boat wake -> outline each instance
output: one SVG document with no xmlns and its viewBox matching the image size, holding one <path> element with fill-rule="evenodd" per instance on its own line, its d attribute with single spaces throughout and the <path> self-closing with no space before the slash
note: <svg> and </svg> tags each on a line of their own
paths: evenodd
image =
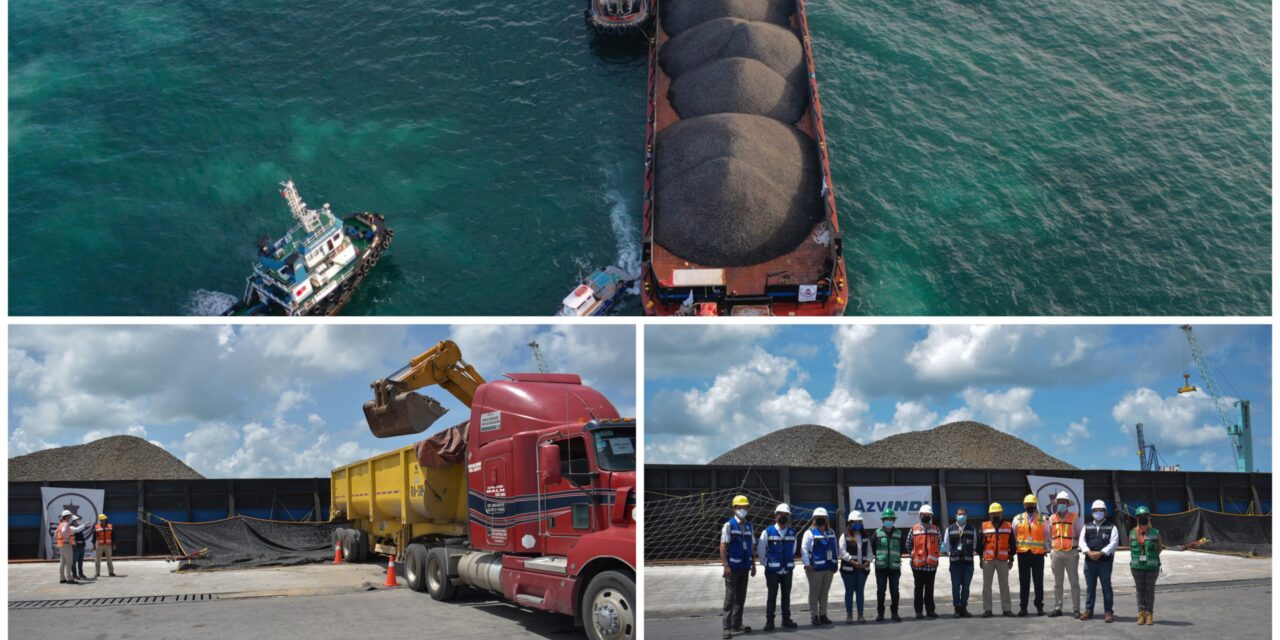
<svg viewBox="0 0 1280 640">
<path fill-rule="evenodd" d="M 621 192 L 615 189 L 609 189 L 606 194 L 610 209 L 610 220 L 617 244 L 617 251 L 616 266 L 630 274 L 638 275 L 640 270 L 640 246 L 634 226 L 636 219 L 629 213 L 627 204 Z"/>
<path fill-rule="evenodd" d="M 199 289 L 192 294 L 183 308 L 184 314 L 192 316 L 219 316 L 238 302 L 238 297 L 222 292 Z"/>
</svg>

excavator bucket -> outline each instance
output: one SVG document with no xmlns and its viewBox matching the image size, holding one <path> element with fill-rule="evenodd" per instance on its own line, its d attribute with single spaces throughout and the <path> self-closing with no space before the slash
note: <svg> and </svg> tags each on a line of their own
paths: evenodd
<svg viewBox="0 0 1280 640">
<path fill-rule="evenodd" d="M 425 430 L 449 410 L 434 399 L 414 392 L 397 393 L 391 389 L 387 388 L 375 394 L 375 400 L 364 403 L 363 408 L 369 428 L 375 437 L 381 438 L 417 434 Z"/>
</svg>

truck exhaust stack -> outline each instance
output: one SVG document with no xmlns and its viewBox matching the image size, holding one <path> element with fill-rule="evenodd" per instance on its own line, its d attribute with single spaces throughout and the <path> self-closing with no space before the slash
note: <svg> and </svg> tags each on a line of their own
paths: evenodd
<svg viewBox="0 0 1280 640">
<path fill-rule="evenodd" d="M 449 410 L 436 400 L 411 391 L 399 393 L 393 383 L 384 380 L 372 383 L 375 399 L 362 405 L 368 426 L 375 437 L 383 438 L 420 433 L 428 428 Z"/>
</svg>

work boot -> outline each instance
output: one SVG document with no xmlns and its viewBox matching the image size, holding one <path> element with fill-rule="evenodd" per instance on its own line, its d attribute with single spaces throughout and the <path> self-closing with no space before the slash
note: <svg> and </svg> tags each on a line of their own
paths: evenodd
<svg viewBox="0 0 1280 640">
<path fill-rule="evenodd" d="M 860 612 L 857 617 L 857 622 L 860 624 L 864 624 L 867 622 L 866 620 Z"/>
<path fill-rule="evenodd" d="M 917 610 L 915 613 L 915 618 L 919 620 L 924 618 L 923 612 Z"/>
<path fill-rule="evenodd" d="M 1146 625 L 1153 625 L 1155 624 L 1153 616 L 1153 612 L 1149 611 L 1146 614 Z"/>
<path fill-rule="evenodd" d="M 1139 610 L 1137 619 L 1135 624 L 1141 625 L 1145 625 L 1145 618 L 1146 614 L 1145 610 Z"/>
<path fill-rule="evenodd" d="M 1074 612 L 1073 610 L 1073 617 L 1075 618 L 1079 618 L 1081 613 L 1079 610 L 1075 610 Z"/>
<path fill-rule="evenodd" d="M 831 620 L 825 615 L 821 615 L 819 618 L 820 622 L 824 625 L 831 625 L 833 624 Z"/>
<path fill-rule="evenodd" d="M 938 616 L 936 612 L 927 612 L 926 617 L 930 619 L 934 619 L 938 618 Z"/>
<path fill-rule="evenodd" d="M 732 634 L 731 630 L 725 628 L 722 632 L 722 639 L 726 640 L 731 638 Z"/>
<path fill-rule="evenodd" d="M 852 624 L 854 620 L 852 612 L 847 612 L 846 615 L 845 623 L 848 624 Z"/>
<path fill-rule="evenodd" d="M 902 620 L 898 613 L 898 611 L 896 608 L 891 610 L 891 617 L 892 621 L 897 622 L 901 622 Z"/>
<path fill-rule="evenodd" d="M 1092 611 L 1085 611 L 1084 613 L 1078 616 L 1078 620 L 1084 621 L 1089 620 L 1092 616 Z"/>
<path fill-rule="evenodd" d="M 1048 614 L 1048 617 L 1054 618 L 1055 617 L 1060 617 L 1062 614 L 1061 610 L 1055 609 Z"/>
<path fill-rule="evenodd" d="M 1106 623 L 1110 623 L 1114 622 L 1114 617 L 1113 612 L 1107 611 L 1109 612 L 1105 612 L 1105 616 L 1104 619 Z"/>
<path fill-rule="evenodd" d="M 877 610 L 876 622 L 881 622 L 885 619 L 883 607 L 878 607 Z"/>
<path fill-rule="evenodd" d="M 109 572 L 109 577 L 116 577 L 116 573 L 115 575 L 112 571 L 110 574 Z"/>
<path fill-rule="evenodd" d="M 1017 615 L 1017 617 L 1026 617 L 1028 616 L 1028 612 L 1026 608 L 1022 607 L 1019 611 Z"/>
<path fill-rule="evenodd" d="M 748 626 L 741 626 L 733 628 L 733 632 L 741 634 L 748 634 L 752 632 L 752 628 Z"/>
<path fill-rule="evenodd" d="M 68 581 L 65 579 L 60 579 L 59 583 L 62 584 L 66 584 Z"/>
<path fill-rule="evenodd" d="M 956 608 L 952 616 L 953 619 L 958 619 L 963 617 L 962 610 L 958 608 Z"/>
<path fill-rule="evenodd" d="M 815 627 L 821 626 L 821 622 L 820 618 L 816 617 L 811 617 L 811 625 Z"/>
<path fill-rule="evenodd" d="M 789 618 L 784 618 L 782 624 L 783 628 L 794 628 L 798 627 L 798 624 Z"/>
<path fill-rule="evenodd" d="M 964 618 L 972 618 L 972 614 L 967 610 L 967 607 L 963 607 L 962 610 L 962 614 Z"/>
<path fill-rule="evenodd" d="M 766 632 L 774 630 L 775 626 L 773 619 L 768 619 L 762 630 L 766 631 Z"/>
<path fill-rule="evenodd" d="M 1037 606 L 1036 609 L 1037 613 L 1035 614 L 1038 616 L 1044 616 L 1045 612 L 1042 606 Z"/>
<path fill-rule="evenodd" d="M 991 610 L 984 610 L 984 611 L 981 617 L 984 618 L 989 618 L 993 617 L 993 614 Z"/>
<path fill-rule="evenodd" d="M 1002 612 L 1002 616 L 1005 617 L 1015 617 L 1011 610 L 1007 610 Z"/>
</svg>

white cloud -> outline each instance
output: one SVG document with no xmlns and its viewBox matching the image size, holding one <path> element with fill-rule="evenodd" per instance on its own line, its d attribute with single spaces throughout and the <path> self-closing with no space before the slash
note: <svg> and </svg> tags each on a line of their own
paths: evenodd
<svg viewBox="0 0 1280 640">
<path fill-rule="evenodd" d="M 759 345 L 775 333 L 776 325 L 718 325 L 666 325 L 649 327 L 645 334 L 645 377 L 651 379 L 674 377 L 694 377 L 714 375 L 751 359 Z"/>
<path fill-rule="evenodd" d="M 1053 438 L 1056 445 L 1066 451 L 1074 451 L 1077 444 L 1082 440 L 1088 439 L 1093 436 L 1087 426 L 1090 420 L 1086 417 L 1082 417 L 1079 421 L 1070 423 L 1068 427 L 1064 433 Z"/>
<path fill-rule="evenodd" d="M 1226 441 L 1227 435 L 1222 427 L 1211 397 L 1201 391 L 1162 397 L 1151 389 L 1143 387 L 1129 392 L 1112 408 L 1112 416 L 1120 424 L 1126 426 L 1140 422 L 1144 424 L 1144 434 L 1148 442 L 1154 443 L 1159 447 L 1192 447 Z"/>
<path fill-rule="evenodd" d="M 187 433 L 182 441 L 170 447 L 185 463 L 208 477 L 302 477 L 327 476 L 332 468 L 375 455 L 381 451 L 365 448 L 352 441 L 336 442 L 324 431 L 323 421 L 304 426 L 277 419 L 270 425 L 254 422 L 246 424 L 238 429 L 225 424 L 203 425 Z"/>
<path fill-rule="evenodd" d="M 1057 325 L 936 325 L 930 327 L 927 337 L 911 346 L 905 361 L 912 366 L 917 381 L 944 391 L 958 390 L 962 386 L 977 386 L 1007 384 L 1029 384 L 1033 382 L 1074 383 L 1092 383 L 1101 372 L 1109 372 L 1112 356 L 1107 347 L 1106 327 Z"/>
<path fill-rule="evenodd" d="M 587 386 L 604 387 L 618 391 L 609 399 L 616 403 L 630 402 L 634 397 L 636 374 L 635 345 L 635 329 L 629 325 L 555 325 L 548 327 L 533 325 L 455 325 L 450 328 L 450 338 L 459 344 L 464 358 L 488 379 L 498 379 L 502 373 L 537 372 L 538 368 L 529 343 L 536 340 L 551 372 L 579 374 Z"/>
<path fill-rule="evenodd" d="M 938 414 L 930 410 L 921 403 L 910 401 L 900 401 L 895 404 L 894 416 L 891 423 L 876 423 L 871 434 L 871 440 L 878 440 L 893 435 L 910 431 L 930 429 L 938 425 Z"/>
<path fill-rule="evenodd" d="M 1003 391 L 987 391 L 970 387 L 961 394 L 966 406 L 951 411 L 944 419 L 944 423 L 969 420 L 983 423 L 1005 432 L 1012 433 L 1028 427 L 1034 427 L 1040 423 L 1039 417 L 1030 406 L 1034 390 L 1024 387 L 1013 387 Z"/>
<path fill-rule="evenodd" d="M 668 436 L 654 434 L 654 436 L 646 436 L 645 457 L 646 464 L 698 464 L 708 462 L 710 458 L 709 451 L 710 437 L 698 435 Z"/>
</svg>

